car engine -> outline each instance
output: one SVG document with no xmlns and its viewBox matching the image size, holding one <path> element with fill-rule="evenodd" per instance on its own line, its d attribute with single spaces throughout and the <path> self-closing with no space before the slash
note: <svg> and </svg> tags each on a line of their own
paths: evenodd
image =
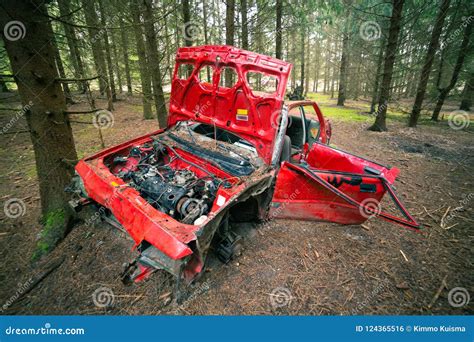
<svg viewBox="0 0 474 342">
<path fill-rule="evenodd" d="M 158 210 L 174 218 L 183 223 L 192 224 L 199 218 L 209 212 L 212 206 L 218 187 L 223 181 L 210 173 L 205 176 L 200 177 L 188 167 L 180 168 L 176 166 L 175 161 L 180 158 L 178 154 L 170 154 L 167 148 L 157 140 L 153 142 L 133 147 L 127 156 L 115 156 L 108 166 L 112 172 L 139 191 L 141 196 Z"/>
</svg>

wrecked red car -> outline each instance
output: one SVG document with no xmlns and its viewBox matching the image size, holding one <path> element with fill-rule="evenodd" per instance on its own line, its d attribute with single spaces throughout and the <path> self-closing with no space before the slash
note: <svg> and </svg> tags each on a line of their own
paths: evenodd
<svg viewBox="0 0 474 342">
<path fill-rule="evenodd" d="M 292 65 L 277 59 L 228 46 L 181 47 L 177 52 L 169 108 L 168 124 L 165 128 L 100 152 L 82 160 L 76 166 L 76 187 L 81 199 L 78 203 L 92 202 L 100 206 L 106 220 L 123 229 L 134 239 L 138 257 L 126 271 L 126 278 L 139 281 L 158 269 L 164 269 L 180 279 L 192 280 L 202 272 L 210 246 L 223 262 L 228 262 L 239 248 L 241 240 L 228 222 L 280 218 L 336 222 L 342 224 L 361 224 L 371 215 L 417 230 L 420 226 L 405 209 L 391 188 L 400 170 L 390 168 L 329 146 L 331 127 L 314 101 L 285 102 L 285 92 Z M 386 192 L 402 213 L 401 217 L 381 211 L 378 204 Z"/>
</svg>

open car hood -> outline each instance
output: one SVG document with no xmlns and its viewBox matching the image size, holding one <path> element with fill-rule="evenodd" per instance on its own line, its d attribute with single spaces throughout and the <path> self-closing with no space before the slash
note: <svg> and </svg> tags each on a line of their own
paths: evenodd
<svg viewBox="0 0 474 342">
<path fill-rule="evenodd" d="M 176 57 L 176 63 L 173 75 L 168 122 L 168 127 L 174 126 L 179 121 L 191 120 L 215 126 L 230 131 L 251 143 L 265 162 L 270 164 L 281 110 L 283 104 L 287 81 L 292 65 L 286 62 L 260 54 L 243 50 L 230 46 L 200 46 L 179 48 Z M 224 77 L 233 80 L 225 83 Z"/>
</svg>

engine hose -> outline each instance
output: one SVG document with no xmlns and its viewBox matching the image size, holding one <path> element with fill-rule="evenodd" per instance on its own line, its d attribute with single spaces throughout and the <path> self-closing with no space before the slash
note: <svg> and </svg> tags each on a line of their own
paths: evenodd
<svg viewBox="0 0 474 342">
<path fill-rule="evenodd" d="M 189 164 L 197 168 L 211 176 L 213 179 L 217 178 L 216 175 L 207 170 L 200 166 L 190 161 L 189 161 L 177 153 L 177 151 L 172 147 L 168 144 L 164 142 L 160 140 L 159 142 L 170 149 L 176 156 L 176 157 Z"/>
</svg>

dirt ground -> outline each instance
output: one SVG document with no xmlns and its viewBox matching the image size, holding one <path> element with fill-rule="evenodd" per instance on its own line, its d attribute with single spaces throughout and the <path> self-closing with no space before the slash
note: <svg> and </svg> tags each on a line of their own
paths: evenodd
<svg viewBox="0 0 474 342">
<path fill-rule="evenodd" d="M 449 304 L 448 294 L 451 289 L 462 286 L 474 297 L 473 248 L 474 158 L 472 130 L 452 130 L 444 123 L 409 129 L 400 123 L 389 122 L 389 133 L 367 132 L 364 124 L 332 120 L 333 134 L 332 143 L 340 148 L 401 169 L 401 174 L 396 183 L 397 191 L 409 210 L 425 226 L 420 234 L 380 220 L 371 220 L 362 226 L 343 226 L 329 223 L 276 220 L 265 226 L 248 223 L 237 227 L 245 237 L 243 254 L 227 265 L 222 264 L 211 254 L 206 272 L 198 282 L 184 292 L 182 305 L 171 304 L 172 280 L 166 273 L 157 272 L 144 282 L 130 286 L 123 285 L 119 277 L 124 263 L 132 259 L 132 242 L 123 233 L 107 224 L 96 221 L 94 225 L 78 224 L 50 256 L 35 265 L 31 264 L 31 254 L 40 230 L 39 219 L 40 210 L 32 147 L 27 133 L 12 133 L 26 128 L 23 117 L 14 121 L 8 134 L 0 135 L 1 206 L 11 198 L 21 198 L 26 205 L 18 218 L 6 217 L 2 209 L 0 216 L 0 305 L 1 314 L 74 314 L 155 315 L 159 314 L 242 315 L 280 314 L 287 315 L 396 314 L 473 314 L 473 302 L 458 308 Z M 140 99 L 123 97 L 116 105 L 113 126 L 103 131 L 106 145 L 110 146 L 157 128 L 156 121 L 142 121 Z M 72 123 L 80 157 L 101 149 L 97 130 L 93 125 Z M 112 292 L 103 294 L 107 306 L 93 304 L 94 293 L 105 287 Z M 0 112 L 0 122 L 3 127 L 13 120 L 14 113 Z M 41 271 L 62 258 L 62 264 L 46 276 Z M 6 106 L 18 105 L 16 98 L 9 95 L 2 99 Z M 31 291 L 24 293 L 30 282 L 45 276 Z M 72 120 L 91 123 L 90 116 L 77 115 Z M 78 103 L 74 108 L 87 108 L 86 103 Z"/>
</svg>

